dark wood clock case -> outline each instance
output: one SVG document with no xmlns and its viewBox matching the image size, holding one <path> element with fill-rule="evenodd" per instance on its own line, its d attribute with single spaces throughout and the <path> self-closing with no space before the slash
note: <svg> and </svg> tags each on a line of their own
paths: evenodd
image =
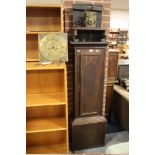
<svg viewBox="0 0 155 155">
<path fill-rule="evenodd" d="M 101 28 L 102 18 L 102 5 L 82 4 L 73 4 L 73 37 L 71 43 L 70 41 L 71 45 L 74 49 L 75 57 L 75 107 L 74 119 L 72 121 L 72 151 L 77 150 L 85 149 L 95 147 L 104 146 L 105 142 L 106 124 L 106 120 L 102 114 L 103 97 L 104 87 L 104 78 L 105 54 L 107 50 L 107 44 L 105 34 L 105 29 Z M 91 24 L 85 22 L 91 20 L 86 18 L 90 18 L 86 16 L 89 11 L 92 11 L 92 16 L 96 17 L 96 25 Z"/>
<path fill-rule="evenodd" d="M 86 14 L 88 11 L 96 14 L 95 25 L 92 27 L 101 27 L 102 17 L 102 5 L 98 5 L 88 4 L 89 3 L 85 4 L 81 4 L 80 3 L 76 4 L 73 4 L 73 26 L 76 27 L 84 27 L 89 26 L 86 23 Z"/>
<path fill-rule="evenodd" d="M 101 146 L 104 146 L 105 142 L 106 123 L 106 119 L 102 116 L 102 111 L 104 84 L 104 72 L 105 58 L 105 54 L 107 50 L 107 42 L 103 42 L 99 41 L 98 42 L 91 40 L 91 42 L 85 42 L 78 40 L 80 41 L 72 41 L 71 43 L 74 49 L 75 55 L 75 116 L 73 121 L 72 122 L 72 150 L 84 149 L 89 148 Z M 94 137 L 96 138 L 91 138 Z"/>
</svg>

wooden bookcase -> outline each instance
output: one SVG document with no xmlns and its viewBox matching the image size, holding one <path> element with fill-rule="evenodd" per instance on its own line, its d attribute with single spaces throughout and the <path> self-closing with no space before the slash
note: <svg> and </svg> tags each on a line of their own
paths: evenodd
<svg viewBox="0 0 155 155">
<path fill-rule="evenodd" d="M 26 60 L 29 61 L 37 61 L 39 60 L 38 47 L 38 35 L 39 33 L 56 32 L 62 32 L 64 31 L 63 12 L 63 7 L 60 5 L 38 5 L 27 5 L 26 8 L 26 52 Z"/>
<path fill-rule="evenodd" d="M 38 33 L 55 32 L 63 32 L 63 9 L 61 5 L 39 6 L 30 6 L 26 6 L 26 62 L 26 124 L 26 150 L 27 154 L 49 154 L 47 153 L 56 154 L 67 154 L 69 146 L 68 145 L 68 112 L 67 83 L 67 73 L 65 64 L 45 65 L 39 64 L 38 37 Z"/>
</svg>

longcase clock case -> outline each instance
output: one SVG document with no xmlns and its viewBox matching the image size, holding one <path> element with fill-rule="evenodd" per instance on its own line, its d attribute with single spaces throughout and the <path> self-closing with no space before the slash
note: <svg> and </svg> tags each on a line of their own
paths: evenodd
<svg viewBox="0 0 155 155">
<path fill-rule="evenodd" d="M 102 103 L 102 99 L 103 89 L 102 91 L 103 86 L 103 82 L 104 78 L 103 79 L 104 71 L 104 63 L 105 53 L 105 49 L 91 48 L 86 48 L 82 47 L 80 48 L 75 48 L 75 75 L 76 73 L 75 80 L 75 110 L 76 108 L 75 114 L 75 118 L 89 116 L 97 115 L 101 115 L 102 113 L 102 106 L 101 101 Z"/>
<path fill-rule="evenodd" d="M 102 116 L 102 111 L 104 84 L 104 75 L 105 55 L 107 48 L 107 44 L 105 43 L 99 45 L 94 43 L 93 45 L 90 43 L 83 43 L 83 45 L 81 45 L 78 41 L 77 43 L 73 42 L 72 41 L 73 48 L 74 46 L 75 58 L 75 118 L 72 122 L 72 151 L 77 150 L 90 148 L 95 147 L 104 146 L 105 142 L 106 123 L 106 119 Z M 81 137 L 80 139 L 78 138 Z"/>
</svg>

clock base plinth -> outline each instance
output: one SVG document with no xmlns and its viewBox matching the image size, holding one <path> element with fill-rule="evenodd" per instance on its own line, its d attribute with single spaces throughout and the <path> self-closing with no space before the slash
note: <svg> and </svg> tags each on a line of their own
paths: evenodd
<svg viewBox="0 0 155 155">
<path fill-rule="evenodd" d="M 93 117 L 78 118 L 76 119 L 72 122 L 72 149 L 73 151 L 78 150 L 86 149 L 95 147 L 104 146 L 105 144 L 105 135 L 106 131 L 107 121 L 103 116 L 95 116 Z"/>
</svg>

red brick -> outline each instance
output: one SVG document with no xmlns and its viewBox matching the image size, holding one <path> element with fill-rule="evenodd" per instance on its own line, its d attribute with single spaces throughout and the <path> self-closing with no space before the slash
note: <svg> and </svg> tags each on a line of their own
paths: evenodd
<svg viewBox="0 0 155 155">
<path fill-rule="evenodd" d="M 110 22 L 108 23 L 103 22 L 103 24 L 102 24 L 104 28 L 110 27 Z"/>
<path fill-rule="evenodd" d="M 110 2 L 111 4 L 111 0 L 103 0 L 103 4 L 105 2 Z"/>
<path fill-rule="evenodd" d="M 65 17 L 65 22 L 72 21 L 73 18 L 72 14 L 66 14 Z"/>
<path fill-rule="evenodd" d="M 108 21 L 109 23 L 110 19 L 110 16 L 103 16 L 102 19 L 102 21 L 106 21 L 107 22 Z"/>
<path fill-rule="evenodd" d="M 64 7 L 72 8 L 73 1 L 64 1 Z"/>
<path fill-rule="evenodd" d="M 64 23 L 66 28 L 72 28 L 73 26 L 72 22 L 66 22 Z"/>
<path fill-rule="evenodd" d="M 72 15 L 73 14 L 73 10 L 74 9 L 70 8 L 65 7 L 65 16 L 67 14 L 68 15 Z"/>
<path fill-rule="evenodd" d="M 111 8 L 111 3 L 103 3 L 103 7 L 104 9 L 108 9 Z"/>
<path fill-rule="evenodd" d="M 110 9 L 106 10 L 107 9 L 103 9 L 103 14 L 106 15 L 110 15 Z"/>
</svg>

